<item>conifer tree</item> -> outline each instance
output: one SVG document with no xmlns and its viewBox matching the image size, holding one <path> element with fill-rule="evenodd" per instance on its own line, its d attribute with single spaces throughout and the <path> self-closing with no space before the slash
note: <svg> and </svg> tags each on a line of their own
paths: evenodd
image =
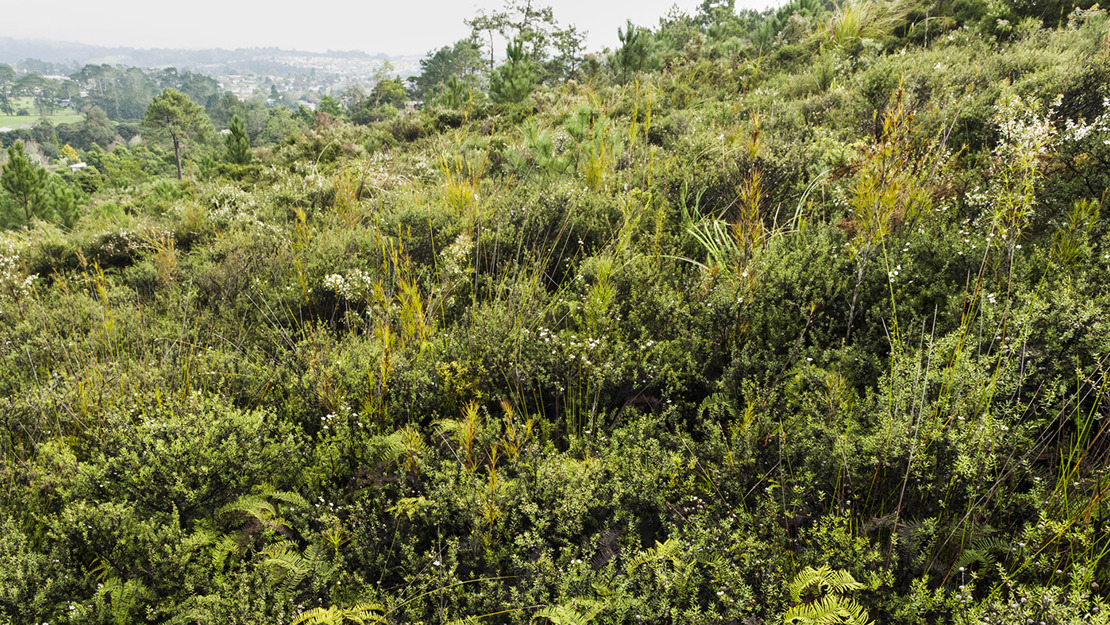
<svg viewBox="0 0 1110 625">
<path fill-rule="evenodd" d="M 69 229 L 77 222 L 80 214 L 78 208 L 77 198 L 71 186 L 63 179 L 56 175 L 50 175 L 45 190 L 45 198 L 54 219 Z"/>
<path fill-rule="evenodd" d="M 343 117 L 344 113 L 339 101 L 334 97 L 330 95 L 324 95 L 321 99 L 316 108 L 316 110 L 327 114 L 334 118 L 338 119 Z"/>
<path fill-rule="evenodd" d="M 517 103 L 522 101 L 531 94 L 536 84 L 535 72 L 524 50 L 523 40 L 518 39 L 510 43 L 507 49 L 507 62 L 499 67 L 492 77 L 490 85 L 490 96 L 493 101 L 499 103 Z"/>
<path fill-rule="evenodd" d="M 0 186 L 10 198 L 8 203 L 15 204 L 16 215 L 9 215 L 7 220 L 28 223 L 35 217 L 45 218 L 49 208 L 44 192 L 47 184 L 48 171 L 31 161 L 25 153 L 23 142 L 17 142 L 8 149 L 8 160 L 0 174 Z"/>
<path fill-rule="evenodd" d="M 654 53 L 650 30 L 636 27 L 629 19 L 625 29 L 618 28 L 618 37 L 622 45 L 611 58 L 611 62 L 615 69 L 620 72 L 622 84 L 626 82 L 638 72 L 654 68 L 657 63 L 658 59 Z"/>
<path fill-rule="evenodd" d="M 156 97 L 147 109 L 142 125 L 155 136 L 167 137 L 171 140 L 174 150 L 178 179 L 182 179 L 182 167 L 181 162 L 182 152 L 188 139 L 193 137 L 200 138 L 215 133 L 206 111 L 182 92 L 168 87 L 162 94 Z"/>
<path fill-rule="evenodd" d="M 232 163 L 243 165 L 247 164 L 251 161 L 252 155 L 250 148 L 250 140 L 245 129 L 245 125 L 239 115 L 235 114 L 229 122 L 229 129 L 230 133 L 226 138 L 227 160 Z"/>
</svg>

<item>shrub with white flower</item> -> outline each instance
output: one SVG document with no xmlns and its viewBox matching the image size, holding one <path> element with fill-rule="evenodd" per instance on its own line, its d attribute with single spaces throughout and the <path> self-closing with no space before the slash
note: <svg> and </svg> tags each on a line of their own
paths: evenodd
<svg viewBox="0 0 1110 625">
<path fill-rule="evenodd" d="M 440 272 L 445 283 L 453 283 L 469 272 L 469 258 L 473 245 L 473 240 L 469 233 L 463 232 L 458 235 L 453 243 L 441 251 L 440 256 L 441 261 Z"/>
<path fill-rule="evenodd" d="M 25 274 L 20 267 L 20 253 L 26 244 L 12 234 L 6 234 L 0 240 L 0 298 L 9 298 L 16 301 L 31 294 L 34 282 L 38 278 L 38 274 Z"/>
<path fill-rule="evenodd" d="M 330 274 L 323 279 L 323 286 L 350 302 L 359 302 L 366 303 L 370 301 L 373 289 L 376 284 L 371 275 L 357 268 L 349 271 L 346 275 L 338 274 Z"/>
<path fill-rule="evenodd" d="M 998 166 L 987 194 L 991 208 L 990 234 L 996 236 L 1007 246 L 1012 257 L 1019 238 L 1033 216 L 1037 201 L 1036 194 L 1041 176 L 1041 163 L 1048 154 L 1056 138 L 1054 118 L 1061 101 L 1059 97 L 1046 109 L 1036 97 L 1023 98 L 1011 92 L 1001 97 L 996 107 L 995 121 L 1001 139 L 993 152 Z"/>
<path fill-rule="evenodd" d="M 209 191 L 202 200 L 209 210 L 209 218 L 217 227 L 226 227 L 238 221 L 254 221 L 256 212 L 256 201 L 254 196 L 230 184 L 223 184 Z"/>
</svg>

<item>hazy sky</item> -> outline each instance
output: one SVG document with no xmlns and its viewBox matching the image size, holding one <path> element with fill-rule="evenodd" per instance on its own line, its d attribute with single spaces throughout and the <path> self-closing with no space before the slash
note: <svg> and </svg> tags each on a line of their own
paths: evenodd
<svg viewBox="0 0 1110 625">
<path fill-rule="evenodd" d="M 311 51 L 354 50 L 395 55 L 421 54 L 466 36 L 465 18 L 472 17 L 479 9 L 496 10 L 504 6 L 504 0 L 398 0 L 394 1 L 280 0 L 183 0 L 173 1 L 129 0 L 52 0 L 48 3 L 17 0 L 6 4 L 0 24 L 0 36 L 28 39 L 46 39 L 103 45 L 148 48 L 228 48 L 270 46 Z M 560 24 L 573 24 L 590 32 L 586 43 L 591 51 L 617 44 L 616 30 L 628 19 L 641 26 L 655 26 L 674 4 L 691 14 L 701 0 L 646 0 L 615 2 L 603 0 L 548 0 Z M 781 0 L 737 0 L 737 7 L 756 8 L 781 4 Z"/>
</svg>

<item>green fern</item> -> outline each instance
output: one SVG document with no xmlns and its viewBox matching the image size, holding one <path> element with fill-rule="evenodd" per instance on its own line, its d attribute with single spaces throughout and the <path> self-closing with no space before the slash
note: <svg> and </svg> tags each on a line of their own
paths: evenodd
<svg viewBox="0 0 1110 625">
<path fill-rule="evenodd" d="M 307 508 L 310 504 L 299 494 L 293 492 L 265 489 L 262 495 L 273 501 L 281 502 L 299 508 Z"/>
<path fill-rule="evenodd" d="M 290 542 L 285 541 L 266 548 L 264 552 L 267 557 L 263 562 L 263 566 L 270 571 L 275 582 L 282 585 L 286 592 L 294 590 L 311 571 L 310 566 Z"/>
<path fill-rule="evenodd" d="M 254 520 L 264 527 L 275 530 L 281 530 L 288 529 L 285 521 L 278 516 L 278 509 L 272 501 L 276 501 L 303 508 L 308 507 L 308 503 L 298 494 L 289 492 L 268 490 L 259 495 L 244 495 L 235 501 L 224 506 L 218 511 L 218 515 L 225 517 L 245 516 Z"/>
<path fill-rule="evenodd" d="M 656 563 L 664 561 L 677 562 L 682 552 L 682 543 L 672 538 L 668 538 L 665 542 L 661 543 L 657 542 L 653 548 L 649 549 L 632 559 L 628 566 L 628 574 L 630 575 L 641 566 L 647 564 Z"/>
<path fill-rule="evenodd" d="M 229 556 L 239 556 L 244 545 L 240 541 L 234 534 L 223 534 L 209 527 L 199 527 L 183 541 L 183 546 L 186 551 L 202 553 L 209 551 L 212 570 L 217 573 L 222 572 Z"/>
<path fill-rule="evenodd" d="M 851 598 L 844 598 L 832 593 L 810 603 L 799 605 L 789 609 L 784 615 L 784 621 L 788 623 L 800 622 L 809 625 L 839 625 L 843 624 L 858 625 L 870 625 L 867 611 Z"/>
<path fill-rule="evenodd" d="M 217 571 L 221 571 L 229 556 L 234 554 L 239 556 L 241 545 L 238 539 L 231 535 L 223 535 L 215 545 L 212 552 L 212 561 L 213 569 Z"/>
<path fill-rule="evenodd" d="M 419 471 L 422 456 L 426 453 L 427 448 L 419 428 L 411 424 L 394 433 L 400 438 L 403 449 L 400 459 L 406 471 L 410 473 L 416 473 Z"/>
<path fill-rule="evenodd" d="M 420 465 L 420 457 L 426 452 L 426 446 L 418 429 L 411 426 L 407 426 L 387 435 L 375 436 L 368 441 L 367 459 L 369 463 L 385 468 L 396 465 L 402 467 L 406 472 L 415 473 Z"/>
<path fill-rule="evenodd" d="M 403 435 L 401 431 L 396 431 L 388 435 L 382 435 L 373 437 L 369 442 L 369 458 L 372 463 L 384 465 L 388 466 L 397 463 L 402 457 L 406 451 Z"/>
<path fill-rule="evenodd" d="M 223 507 L 218 511 L 218 515 L 228 518 L 243 516 L 258 522 L 262 526 L 275 529 L 284 527 L 284 523 L 276 517 L 277 511 L 274 505 L 264 498 L 256 495 L 244 495 L 235 501 Z"/>
<path fill-rule="evenodd" d="M 212 625 L 222 622 L 212 614 L 223 604 L 219 596 L 211 594 L 209 595 L 191 595 L 178 606 L 176 614 L 166 621 L 166 625 Z"/>
<path fill-rule="evenodd" d="M 118 625 L 125 625 L 133 621 L 134 616 L 133 612 L 154 598 L 154 594 L 140 582 L 136 580 L 129 580 L 125 582 L 115 576 L 109 576 L 100 586 L 94 600 L 100 611 L 111 615 L 111 620 Z"/>
<path fill-rule="evenodd" d="M 199 527 L 182 541 L 182 547 L 187 551 L 191 551 L 215 543 L 219 538 L 219 533 L 208 527 Z"/>
<path fill-rule="evenodd" d="M 859 590 L 865 587 L 862 583 L 857 582 L 849 572 L 840 569 L 834 570 L 823 564 L 819 569 L 808 567 L 799 573 L 792 582 L 790 588 L 792 598 L 798 602 L 803 594 L 812 591 L 823 593 L 841 594 L 848 591 Z"/>
<path fill-rule="evenodd" d="M 980 537 L 970 547 L 964 550 L 953 565 L 954 569 L 966 568 L 971 569 L 977 564 L 984 568 L 991 568 L 996 563 L 996 554 L 1006 554 L 1010 552 L 1011 546 L 1009 542 L 1003 539 L 987 537 Z"/>
<path fill-rule="evenodd" d="M 604 606 L 601 602 L 587 599 L 578 599 L 572 602 L 585 604 L 582 609 L 568 605 L 551 606 L 537 611 L 534 617 L 546 619 L 556 625 L 586 625 L 598 616 Z"/>
<path fill-rule="evenodd" d="M 264 553 L 267 557 L 263 562 L 263 566 L 269 570 L 277 583 L 281 585 L 286 592 L 292 592 L 307 578 L 312 577 L 326 579 L 330 577 L 335 570 L 335 565 L 326 559 L 325 552 L 316 545 L 310 545 L 300 554 L 291 542 L 284 541 L 265 548 Z"/>
<path fill-rule="evenodd" d="M 346 609 L 333 605 L 329 608 L 316 608 L 305 611 L 291 625 L 341 625 L 348 621 L 364 625 L 368 624 L 385 622 L 383 615 L 384 607 L 379 604 L 371 603 L 362 603 Z"/>
<path fill-rule="evenodd" d="M 867 611 L 852 598 L 842 596 L 843 593 L 863 589 L 865 586 L 854 579 L 850 573 L 841 569 L 834 570 L 824 565 L 819 568 L 808 567 L 799 573 L 790 585 L 791 596 L 795 602 L 800 602 L 803 596 L 818 595 L 814 600 L 796 605 L 785 612 L 783 618 L 786 623 L 802 623 L 808 625 L 871 625 Z"/>
</svg>

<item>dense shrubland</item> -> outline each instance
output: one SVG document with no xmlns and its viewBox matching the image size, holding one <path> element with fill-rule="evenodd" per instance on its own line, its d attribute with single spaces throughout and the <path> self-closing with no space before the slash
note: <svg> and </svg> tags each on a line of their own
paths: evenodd
<svg viewBox="0 0 1110 625">
<path fill-rule="evenodd" d="M 241 142 L 192 146 L 185 181 L 173 180 L 173 154 L 155 143 L 83 153 L 95 174 L 54 174 L 80 189 L 80 214 L 66 222 L 42 213 L 0 235 L 0 413 L 4 420 L 0 534 L 0 621 L 18 623 L 530 622 L 674 623 L 842 622 L 937 623 L 1104 622 L 1108 584 L 1106 386 L 1110 340 L 1110 251 L 1102 208 L 1110 159 L 1108 21 L 1100 9 L 1017 2 L 854 2 L 835 7 L 797 0 L 778 11 L 739 15 L 708 2 L 696 16 L 668 15 L 655 30 L 626 27 L 620 39 L 641 53 L 584 58 L 570 81 L 534 75 L 535 91 L 491 100 L 478 89 L 491 84 L 473 63 L 424 106 L 361 125 L 318 112 L 312 124 L 243 155 Z"/>
</svg>

